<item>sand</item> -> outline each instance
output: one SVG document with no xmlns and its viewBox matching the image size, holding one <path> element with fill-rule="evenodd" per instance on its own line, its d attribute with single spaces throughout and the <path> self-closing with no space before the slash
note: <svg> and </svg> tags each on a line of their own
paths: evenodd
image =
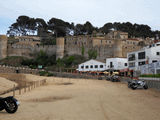
<svg viewBox="0 0 160 120">
<path fill-rule="evenodd" d="M 18 110 L 15 114 L 9 114 L 4 111 L 0 111 L 0 120 L 160 120 L 160 92 L 151 89 L 147 90 L 132 90 L 128 88 L 126 84 L 120 83 L 113 83 L 108 81 L 102 80 L 93 80 L 71 79 L 57 78 L 37 77 L 41 79 L 47 78 L 47 85 L 39 87 L 21 95 L 17 95 L 16 97 L 21 103 Z M 27 77 L 33 78 L 33 76 L 28 75 Z"/>
<path fill-rule="evenodd" d="M 14 84 L 16 88 L 17 84 L 17 83 L 11 81 L 5 78 L 0 77 L 0 93 L 3 93 L 4 91 L 12 89 L 14 86 Z"/>
</svg>

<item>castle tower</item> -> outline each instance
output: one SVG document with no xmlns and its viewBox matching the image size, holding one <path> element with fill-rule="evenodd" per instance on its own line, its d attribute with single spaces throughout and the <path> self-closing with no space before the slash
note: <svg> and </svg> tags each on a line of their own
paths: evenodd
<svg viewBox="0 0 160 120">
<path fill-rule="evenodd" d="M 114 51 L 114 55 L 113 53 L 114 57 L 123 57 L 122 52 L 122 40 L 118 39 L 114 39 L 114 47 L 113 45 L 114 49 L 113 47 Z"/>
<path fill-rule="evenodd" d="M 7 45 L 8 39 L 6 35 L 0 35 L 0 59 L 6 58 L 7 56 Z"/>
<path fill-rule="evenodd" d="M 65 57 L 64 56 L 64 44 L 65 40 L 64 42 L 64 37 L 60 37 L 56 39 L 56 47 L 57 45 L 56 52 L 56 59 L 61 58 Z"/>
</svg>

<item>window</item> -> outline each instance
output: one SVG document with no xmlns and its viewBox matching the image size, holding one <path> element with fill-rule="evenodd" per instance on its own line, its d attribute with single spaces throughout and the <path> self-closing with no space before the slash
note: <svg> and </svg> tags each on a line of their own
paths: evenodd
<svg viewBox="0 0 160 120">
<path fill-rule="evenodd" d="M 140 65 L 138 66 L 145 65 L 145 61 L 140 62 L 137 64 Z"/>
<path fill-rule="evenodd" d="M 110 62 L 110 68 L 114 67 L 113 66 L 113 62 Z"/>
<path fill-rule="evenodd" d="M 103 65 L 100 65 L 100 68 L 103 68 Z"/>
<path fill-rule="evenodd" d="M 127 63 L 125 63 L 124 66 L 127 66 Z"/>
<path fill-rule="evenodd" d="M 85 66 L 81 66 L 82 70 L 84 67 Z"/>
<path fill-rule="evenodd" d="M 133 62 L 134 63 L 129 63 L 129 67 L 135 67 L 135 63 Z"/>
<path fill-rule="evenodd" d="M 88 65 L 84 67 L 87 69 L 90 67 Z"/>
<path fill-rule="evenodd" d="M 95 65 L 95 68 L 98 68 L 98 65 Z"/>
<path fill-rule="evenodd" d="M 134 61 L 135 59 L 135 54 L 129 54 L 128 57 L 128 61 Z"/>
<path fill-rule="evenodd" d="M 139 53 L 138 54 L 138 59 L 145 59 L 145 52 L 141 52 Z"/>
<path fill-rule="evenodd" d="M 160 55 L 160 52 L 155 53 L 158 55 Z"/>
<path fill-rule="evenodd" d="M 157 74 L 160 74 L 160 69 L 157 69 Z"/>
<path fill-rule="evenodd" d="M 93 68 L 93 65 L 91 65 L 90 68 Z"/>
<path fill-rule="evenodd" d="M 157 60 L 153 60 L 152 63 L 158 62 L 157 61 Z"/>
</svg>

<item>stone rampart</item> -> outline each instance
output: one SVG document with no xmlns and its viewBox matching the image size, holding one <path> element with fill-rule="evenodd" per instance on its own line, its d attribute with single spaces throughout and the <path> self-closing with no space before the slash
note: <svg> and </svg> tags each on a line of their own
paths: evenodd
<svg viewBox="0 0 160 120">
<path fill-rule="evenodd" d="M 16 67 L 8 66 L 0 65 L 0 73 L 19 73 L 32 74 L 38 74 L 40 70 L 36 69 L 27 68 L 23 67 Z"/>
</svg>

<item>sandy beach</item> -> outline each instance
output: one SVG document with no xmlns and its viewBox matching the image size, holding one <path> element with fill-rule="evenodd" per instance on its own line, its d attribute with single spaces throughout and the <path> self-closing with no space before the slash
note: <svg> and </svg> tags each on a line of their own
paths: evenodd
<svg viewBox="0 0 160 120">
<path fill-rule="evenodd" d="M 39 87 L 21 95 L 16 95 L 16 98 L 20 101 L 21 105 L 19 107 L 18 111 L 14 114 L 9 114 L 4 111 L 0 111 L 0 120 L 159 120 L 160 118 L 160 92 L 152 89 L 144 90 L 134 90 L 128 89 L 127 85 L 123 83 L 113 83 L 108 81 L 102 80 L 95 80 L 73 79 L 58 78 L 50 77 L 51 78 L 30 75 L 27 75 L 27 80 L 32 78 L 37 79 L 42 79 L 46 78 L 47 84 L 43 86 Z"/>
</svg>

